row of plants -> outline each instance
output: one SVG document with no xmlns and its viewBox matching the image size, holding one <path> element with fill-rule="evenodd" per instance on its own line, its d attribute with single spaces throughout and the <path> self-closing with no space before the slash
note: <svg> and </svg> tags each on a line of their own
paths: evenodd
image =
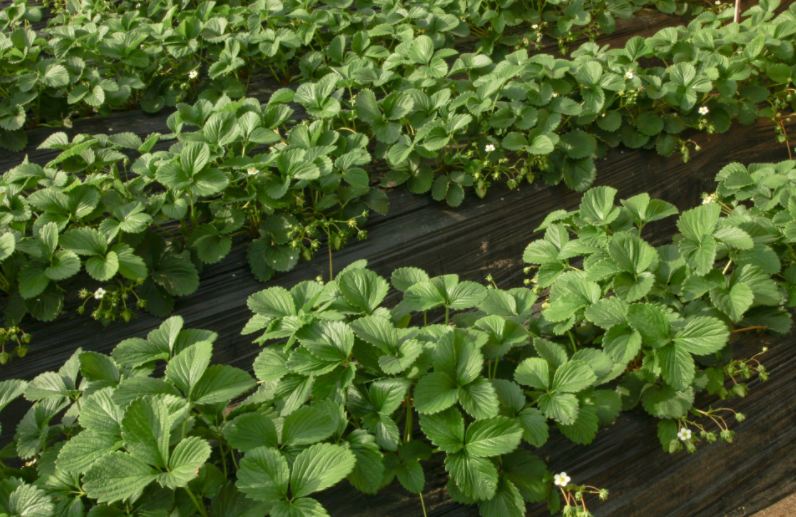
<svg viewBox="0 0 796 517">
<path fill-rule="evenodd" d="M 180 103 L 168 120 L 169 135 L 152 134 L 144 140 L 132 133 L 68 136 L 56 132 L 40 147 L 63 151 L 45 167 L 26 162 L 3 175 L 2 223 L 5 227 L 2 288 L 10 297 L 5 323 L 16 326 L 27 312 L 39 320 L 51 321 L 62 310 L 65 288 L 58 284 L 84 270 L 103 286 L 100 295 L 81 292 L 95 317 L 105 322 L 133 317 L 138 307 L 165 318 L 174 307 L 174 298 L 195 292 L 203 266 L 222 260 L 238 235 L 249 240 L 248 259 L 255 277 L 266 282 L 275 272 L 292 270 L 301 256 L 309 260 L 325 241 L 332 252 L 352 238 L 365 238 L 363 226 L 370 210 L 387 213 L 386 189 L 404 185 L 415 194 L 430 192 L 433 198 L 458 207 L 470 186 L 483 197 L 495 180 L 504 179 L 512 188 L 540 173 L 548 183 L 583 190 L 595 181 L 595 161 L 614 146 L 656 147 L 660 153 L 688 152 L 688 130 L 726 131 L 732 119 L 751 124 L 759 114 L 782 120 L 782 111 L 791 102 L 791 67 L 780 61 L 793 59 L 791 39 L 796 35 L 796 7 L 774 18 L 774 3 L 751 8 L 744 23 L 725 25 L 723 17 L 704 12 L 688 27 L 666 29 L 650 38 L 632 38 L 623 49 L 608 50 L 586 43 L 568 61 L 518 50 L 496 64 L 484 55 L 459 55 L 449 70 L 446 62 L 456 51 L 437 47 L 428 34 L 400 43 L 386 61 L 391 63 L 387 83 L 362 89 L 343 46 L 329 45 L 325 54 L 338 65 L 303 69 L 313 81 L 274 92 L 266 105 L 253 99 L 203 98 L 192 105 Z M 666 67 L 642 69 L 638 62 L 647 56 L 674 62 Z M 155 151 L 160 141 L 175 141 L 167 151 Z M 768 99 L 772 105 L 758 112 L 756 103 Z M 380 189 L 373 180 L 380 173 Z"/>
<path fill-rule="evenodd" d="M 552 513 L 587 516 L 586 495 L 606 497 L 608 492 L 548 471 L 544 462 L 528 449 L 543 447 L 553 426 L 574 443 L 591 444 L 600 428 L 637 406 L 659 420 L 658 435 L 665 451 L 694 450 L 699 442 L 734 441 L 727 418 L 746 418 L 728 407 L 698 407 L 694 398 L 700 391 L 726 398 L 746 395 L 745 379 L 768 374 L 757 358 L 733 359 L 733 337 L 764 330 L 784 336 L 792 320 L 785 307 L 796 305 L 796 256 L 792 248 L 796 195 L 792 161 L 776 165 L 728 166 L 719 173 L 717 196 L 678 217 L 679 234 L 668 244 L 655 248 L 641 238 L 647 225 L 679 213 L 673 205 L 641 194 L 616 204 L 615 190 L 604 186 L 587 191 L 578 210 L 551 212 L 539 229 L 545 236 L 531 243 L 524 253 L 532 288 L 500 289 L 446 275 L 432 278 L 417 267 L 397 269 L 389 282 L 357 261 L 331 280 L 303 281 L 289 290 L 273 286 L 248 298 L 253 315 L 242 332 L 266 347 L 253 362 L 254 376 L 232 366 L 210 365 L 216 333 L 182 328 L 182 319 L 173 316 L 146 337 L 125 339 L 108 355 L 78 350 L 58 372 L 45 372 L 31 381 L 0 382 L 0 409 L 21 395 L 32 404 L 2 455 L 16 462 L 2 468 L 0 507 L 10 516 L 163 515 L 314 517 L 329 515 L 313 495 L 344 480 L 363 493 L 373 494 L 394 481 L 423 500 L 426 461 L 443 455 L 449 496 L 463 504 L 477 504 L 483 517 L 523 517 L 527 503 L 546 502 Z M 392 309 L 383 305 L 391 286 L 403 296 Z"/>
<path fill-rule="evenodd" d="M 304 77 L 305 68 L 315 69 L 320 63 L 337 67 L 340 56 L 325 55 L 322 49 L 332 48 L 341 54 L 347 45 L 354 51 L 347 62 L 380 67 L 400 43 L 412 40 L 423 33 L 439 48 L 447 47 L 472 34 L 479 38 L 478 53 L 501 56 L 514 47 L 537 47 L 544 33 L 558 39 L 562 48 L 582 36 L 614 31 L 614 16 L 627 18 L 645 5 L 653 4 L 665 12 L 698 14 L 704 8 L 685 2 L 679 4 L 672 0 L 593 0 L 528 2 L 517 0 L 433 3 L 425 1 L 410 2 L 358 1 L 354 12 L 352 0 L 335 2 L 262 0 L 228 2 L 176 0 L 145 2 L 95 0 L 88 2 L 71 1 L 53 4 L 45 32 L 38 33 L 30 26 L 44 17 L 41 8 L 26 0 L 17 0 L 0 15 L 0 147 L 17 151 L 26 147 L 25 127 L 72 125 L 72 119 L 99 114 L 107 116 L 114 110 L 140 108 L 151 113 L 195 98 L 200 91 L 213 96 L 222 92 L 236 99 L 246 94 L 252 78 L 264 69 L 284 85 Z"/>
</svg>

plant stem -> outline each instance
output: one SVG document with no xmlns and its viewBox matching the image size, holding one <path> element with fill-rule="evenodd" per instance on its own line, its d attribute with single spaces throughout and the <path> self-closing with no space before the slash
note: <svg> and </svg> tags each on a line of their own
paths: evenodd
<svg viewBox="0 0 796 517">
<path fill-rule="evenodd" d="M 412 410 L 411 393 L 411 387 L 407 394 L 406 399 L 406 419 L 404 437 L 404 441 L 407 442 L 412 441 L 413 412 Z"/>
<path fill-rule="evenodd" d="M 573 352 L 577 352 L 578 348 L 575 340 L 573 335 L 571 331 L 567 331 L 567 333 L 569 337 L 573 347 Z"/>
<path fill-rule="evenodd" d="M 331 281 L 334 279 L 333 272 L 332 253 L 331 242 L 329 242 L 328 250 L 329 264 L 329 281 Z"/>
<path fill-rule="evenodd" d="M 734 21 L 735 23 L 739 23 L 740 11 L 740 6 L 741 0 L 735 0 Z"/>
<path fill-rule="evenodd" d="M 421 501 L 421 505 L 423 510 L 423 513 L 424 517 L 427 517 L 427 514 L 425 506 L 423 497 L 422 492 L 419 495 Z"/>
<path fill-rule="evenodd" d="M 729 260 L 722 273 L 722 274 L 726 274 L 732 263 L 732 260 Z"/>
<path fill-rule="evenodd" d="M 732 333 L 736 333 L 751 330 L 761 329 L 765 329 L 768 327 L 762 326 L 753 326 L 749 327 L 733 330 Z"/>
<path fill-rule="evenodd" d="M 197 509 L 203 517 L 209 517 L 205 508 L 196 497 L 193 493 L 188 486 L 184 487 L 186 491 L 189 495 Z"/>
<path fill-rule="evenodd" d="M 448 325 L 449 321 L 449 308 L 446 304 L 445 309 L 445 324 Z"/>
</svg>

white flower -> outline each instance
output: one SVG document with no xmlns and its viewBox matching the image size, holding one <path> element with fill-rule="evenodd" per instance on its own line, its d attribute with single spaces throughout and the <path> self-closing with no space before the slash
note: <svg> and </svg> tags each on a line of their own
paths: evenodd
<svg viewBox="0 0 796 517">
<path fill-rule="evenodd" d="M 633 72 L 629 71 L 625 73 L 625 79 L 630 80 L 631 80 L 635 77 L 634 76 Z"/>
<path fill-rule="evenodd" d="M 554 475 L 554 481 L 556 486 L 564 487 L 568 485 L 570 483 L 571 479 L 566 473 L 563 472 L 558 474 Z"/>
<path fill-rule="evenodd" d="M 72 128 L 73 126 L 71 119 L 67 118 L 63 120 L 63 123 L 64 127 L 68 128 Z"/>
<path fill-rule="evenodd" d="M 709 113 L 709 111 L 708 107 L 704 106 L 701 106 L 698 111 L 700 115 L 705 115 Z"/>
<path fill-rule="evenodd" d="M 533 24 L 532 26 L 532 30 L 533 29 L 535 30 L 539 28 L 539 25 L 537 24 Z"/>
<path fill-rule="evenodd" d="M 136 4 L 136 9 L 140 8 L 141 6 L 141 4 L 139 3 Z"/>
<path fill-rule="evenodd" d="M 198 72 L 197 70 L 193 70 L 189 72 L 189 78 L 192 79 L 196 79 L 198 76 Z"/>
<path fill-rule="evenodd" d="M 709 194 L 703 199 L 702 204 L 708 204 L 714 202 L 716 198 L 715 195 L 716 194 Z"/>
<path fill-rule="evenodd" d="M 487 144 L 485 147 L 485 151 L 489 153 L 495 151 L 495 146 L 492 144 Z"/>
<path fill-rule="evenodd" d="M 682 428 L 678 433 L 677 437 L 683 442 L 687 441 L 691 439 L 692 434 L 691 430 L 690 430 L 686 428 Z"/>
<path fill-rule="evenodd" d="M 553 98 L 558 97 L 558 93 L 554 92 L 553 91 L 552 96 Z"/>
<path fill-rule="evenodd" d="M 251 175 L 255 175 L 259 173 L 259 172 L 260 171 L 253 167 L 252 167 L 247 170 L 247 174 L 251 176 Z"/>
<path fill-rule="evenodd" d="M 103 288 L 99 288 L 95 291 L 94 296 L 94 298 L 97 299 L 102 299 L 106 293 L 106 292 Z"/>
<path fill-rule="evenodd" d="M 722 2 L 720 0 L 716 0 L 715 3 L 716 6 L 721 5 Z"/>
</svg>

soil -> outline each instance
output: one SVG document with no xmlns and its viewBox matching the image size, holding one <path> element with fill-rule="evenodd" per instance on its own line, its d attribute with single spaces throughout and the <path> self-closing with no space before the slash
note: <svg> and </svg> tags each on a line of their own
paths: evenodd
<svg viewBox="0 0 796 517">
<path fill-rule="evenodd" d="M 796 493 L 781 500 L 772 506 L 751 516 L 752 517 L 788 517 L 796 515 Z"/>
</svg>

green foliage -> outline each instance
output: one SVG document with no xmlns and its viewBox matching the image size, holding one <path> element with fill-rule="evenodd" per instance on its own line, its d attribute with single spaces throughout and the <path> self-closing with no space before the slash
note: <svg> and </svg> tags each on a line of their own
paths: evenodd
<svg viewBox="0 0 796 517">
<path fill-rule="evenodd" d="M 557 39 L 562 51 L 580 36 L 614 32 L 616 17 L 627 18 L 650 2 L 642 0 L 619 4 L 604 1 L 580 2 L 566 6 L 557 2 L 543 4 L 540 11 L 524 1 L 452 3 L 442 6 L 424 1 L 395 4 L 379 1 L 360 1 L 352 11 L 352 1 L 302 4 L 294 1 L 266 0 L 235 2 L 231 4 L 174 0 L 156 3 L 114 2 L 59 2 L 52 5 L 46 29 L 37 33 L 31 25 L 43 20 L 42 8 L 24 0 L 16 0 L 0 14 L 0 77 L 4 77 L 0 97 L 0 147 L 19 151 L 27 142 L 23 127 L 71 125 L 71 118 L 137 107 L 151 113 L 201 95 L 217 96 L 222 93 L 238 99 L 246 93 L 252 77 L 263 70 L 284 85 L 308 76 L 322 62 L 328 67 L 350 62 L 345 53 L 348 46 L 360 64 L 389 60 L 391 47 L 424 32 L 424 48 L 417 48 L 410 58 L 439 74 L 441 60 L 428 60 L 426 53 L 435 47 L 450 46 L 472 33 L 483 39 L 479 53 L 503 55 L 511 46 L 537 46 L 543 34 Z M 660 11 L 696 15 L 704 9 L 694 2 L 654 1 Z M 313 115 L 340 111 L 337 99 L 323 99 L 333 110 L 315 109 Z M 365 67 L 356 65 L 349 70 L 351 78 L 362 79 Z M 390 79 L 389 73 L 379 79 L 382 85 Z M 397 8 L 413 14 L 395 15 Z"/>
<path fill-rule="evenodd" d="M 792 162 L 746 168 L 733 164 L 719 174 L 719 197 L 680 215 L 674 243 L 653 247 L 640 236 L 645 224 L 678 213 L 672 205 L 641 195 L 617 203 L 614 190 L 604 186 L 586 192 L 578 211 L 553 213 L 539 229 L 545 236 L 529 245 L 523 258 L 536 270 L 534 287 L 505 290 L 461 280 L 455 275 L 432 277 L 417 268 L 396 269 L 390 280 L 403 299 L 391 309 L 382 306 L 391 285 L 360 261 L 346 267 L 332 282 L 304 281 L 289 290 L 275 286 L 253 294 L 247 302 L 254 315 L 243 330 L 265 346 L 252 365 L 256 379 L 235 367 L 210 364 L 216 333 L 182 329 L 182 319 L 173 316 L 145 338 L 125 339 L 109 356 L 80 350 L 57 372 L 45 372 L 31 381 L 0 382 L 0 409 L 22 393 L 33 405 L 17 427 L 11 449 L 31 466 L 1 471 L 9 489 L 31 492 L 26 508 L 71 506 L 77 511 L 118 513 L 129 508 L 207 514 L 232 505 L 248 515 L 326 515 L 313 494 L 345 480 L 364 493 L 375 493 L 396 478 L 408 492 L 422 495 L 425 484 L 424 461 L 443 453 L 450 497 L 464 504 L 477 504 L 484 515 L 525 515 L 525 504 L 547 501 L 553 513 L 559 510 L 558 485 L 568 506 L 585 492 L 606 496 L 607 492 L 573 484 L 565 473 L 554 475 L 527 448 L 544 446 L 552 424 L 571 442 L 587 445 L 621 413 L 638 405 L 660 421 L 657 434 L 665 451 L 695 450 L 697 442 L 732 441 L 735 436 L 720 413 L 730 408 L 696 408 L 695 395 L 703 391 L 725 398 L 747 394 L 742 380 L 768 374 L 757 359 L 733 359 L 731 335 L 752 330 L 788 333 L 792 319 L 784 307 L 792 302 L 794 257 L 789 244 Z M 66 240 L 76 253 L 93 249 L 89 232 Z M 415 435 L 415 416 L 427 441 Z M 778 259 L 776 272 L 770 266 L 769 253 Z M 429 314 L 446 323 L 426 324 Z M 754 197 L 754 208 L 741 203 Z"/>
<path fill-rule="evenodd" d="M 623 49 L 605 50 L 586 42 L 566 60 L 506 47 L 510 40 L 481 35 L 491 42 L 474 54 L 460 54 L 451 47 L 466 30 L 494 32 L 544 16 L 544 24 L 555 20 L 559 38 L 571 28 L 552 3 L 544 14 L 512 3 L 495 11 L 479 2 L 449 16 L 416 5 L 411 18 L 372 16 L 332 3 L 295 17 L 285 15 L 297 6 L 271 2 L 234 7 L 204 3 L 194 10 L 169 2 L 127 11 L 100 10 L 102 36 L 93 37 L 97 24 L 83 5 L 68 4 L 51 20 L 52 43 L 73 67 L 48 60 L 42 75 L 55 85 L 65 73 L 71 93 L 44 92 L 79 103 L 112 98 L 114 79 L 98 79 L 97 86 L 84 85 L 72 51 L 95 60 L 104 52 L 112 53 L 114 77 L 124 76 L 123 66 L 141 66 L 157 77 L 158 91 L 172 91 L 159 59 L 170 55 L 168 67 L 177 71 L 199 58 L 213 62 L 208 73 L 227 86 L 208 87 L 191 106 L 183 95 L 162 93 L 171 101 L 154 100 L 152 87 L 141 95 L 141 102 L 176 106 L 167 123 L 172 133 L 141 138 L 131 133 L 69 136 L 55 132 L 39 147 L 62 152 L 44 167 L 26 161 L 3 176 L 2 224 L 8 234 L 0 249 L 5 264 L 2 288 L 9 296 L 6 325 L 17 325 L 26 314 L 50 322 L 64 309 L 63 281 L 83 271 L 103 287 L 81 292 L 85 309 L 102 322 L 131 319 L 139 307 L 161 317 L 169 316 L 177 298 L 195 292 L 203 266 L 224 260 L 237 236 L 249 237 L 247 256 L 254 276 L 262 281 L 295 267 L 301 257 L 309 260 L 324 242 L 336 250 L 353 238 L 366 238 L 362 226 L 371 210 L 387 213 L 387 195 L 373 182 L 374 162 L 387 166 L 380 187 L 402 186 L 458 207 L 470 186 L 482 197 L 495 179 L 504 178 L 512 188 L 539 175 L 549 182 L 584 191 L 595 181 L 595 160 L 617 145 L 688 151 L 678 135 L 688 129 L 724 132 L 733 118 L 748 124 L 756 118 L 760 90 L 782 97 L 788 88 L 769 60 L 789 62 L 792 56 L 776 45 L 788 45 L 795 10 L 774 17 L 770 9 L 750 8 L 741 26 L 726 25 L 727 12 L 704 11 L 689 27 L 667 28 L 650 38 L 632 38 Z M 298 61 L 300 85 L 275 91 L 265 105 L 238 92 L 229 73 L 250 76 L 257 53 Z M 703 276 L 723 242 L 745 247 L 751 242 L 736 231 L 715 227 L 709 236 L 698 229 L 679 244 L 684 258 Z M 414 287 L 405 307 L 425 303 L 459 310 L 470 295 L 464 285 L 456 292 L 443 283 Z M 5 52 L 16 57 L 24 38 L 43 44 L 28 27 L 26 3 L 9 8 L 5 28 L 11 32 Z M 715 293 L 716 302 L 740 317 L 752 298 L 747 288 L 733 285 Z M 669 214 L 667 206 L 636 197 L 626 206 L 640 226 Z M 755 245 L 740 254 L 769 274 L 778 266 L 772 252 Z M 626 264 L 638 277 L 619 288 L 639 298 L 652 283 L 652 271 L 634 271 L 640 264 Z M 598 5 L 561 7 L 572 20 L 590 25 L 588 12 L 609 29 Z M 585 216 L 608 224 L 615 213 L 601 213 L 600 199 Z M 675 64 L 643 70 L 638 61 L 653 56 Z M 539 279 L 543 286 L 556 275 L 551 262 Z M 24 46 L 27 57 L 47 54 Z M 6 123 L 3 135 L 23 129 Z M 9 84 L 26 84 L 12 73 Z M 758 37 L 774 30 L 780 39 Z M 78 29 L 84 22 L 92 28 L 85 35 Z M 486 21 L 488 11 L 504 22 Z M 688 63 L 674 56 L 694 55 Z M 102 76 L 104 64 L 90 72 Z M 176 140 L 166 151 L 159 145 Z M 359 23 L 374 27 L 364 33 Z"/>
</svg>

